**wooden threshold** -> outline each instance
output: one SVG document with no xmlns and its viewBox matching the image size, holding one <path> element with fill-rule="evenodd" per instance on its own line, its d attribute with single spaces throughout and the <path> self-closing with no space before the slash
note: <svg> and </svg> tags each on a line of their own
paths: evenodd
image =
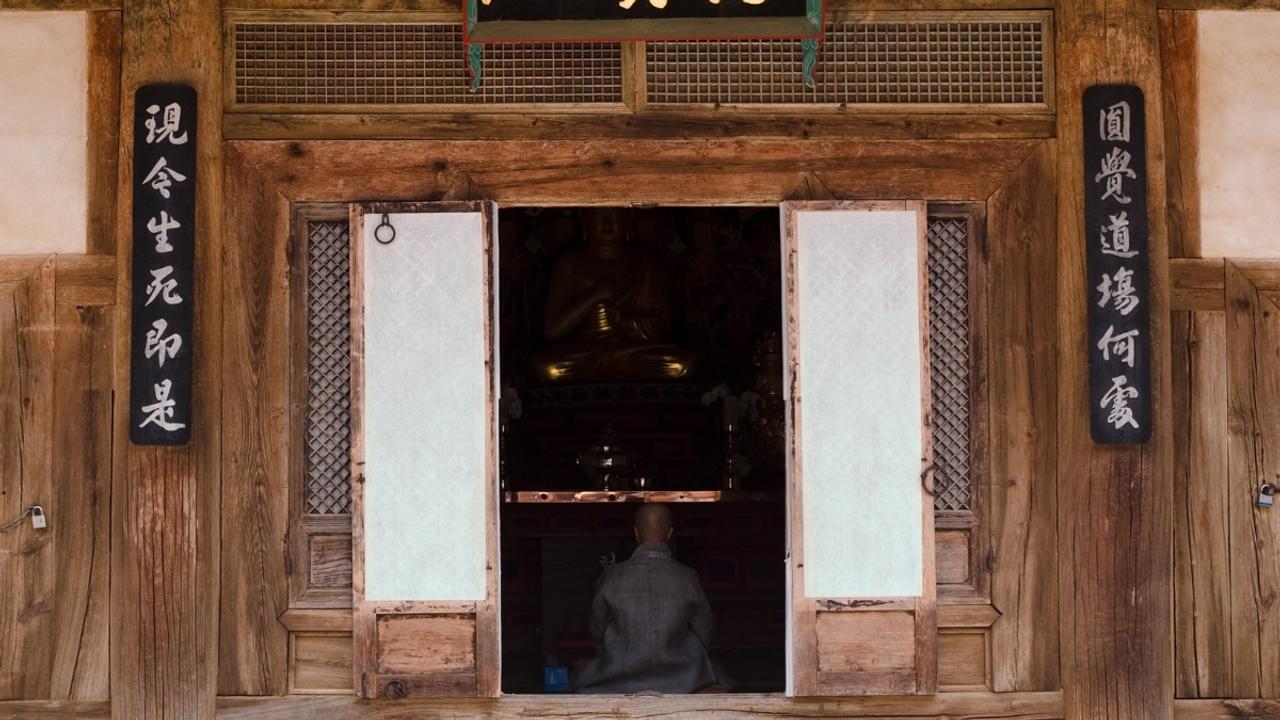
<svg viewBox="0 0 1280 720">
<path fill-rule="evenodd" d="M 1055 720 L 1065 717 L 1061 692 L 1013 693 L 959 692 L 920 697 L 882 697 L 799 699 L 775 695 L 743 694 L 660 696 L 509 696 L 493 699 L 439 699 L 395 702 L 361 701 L 345 696 L 296 696 L 281 698 L 218 698 L 218 717 L 239 720 L 282 720 L 300 717 L 322 717 L 326 720 L 348 720 L 399 717 L 483 717 L 495 720 L 510 718 L 555 717 L 564 720 L 606 717 L 616 720 L 629 718 L 684 717 L 712 720 L 749 716 L 760 718 L 861 718 L 983 717 L 992 720 Z"/>
</svg>

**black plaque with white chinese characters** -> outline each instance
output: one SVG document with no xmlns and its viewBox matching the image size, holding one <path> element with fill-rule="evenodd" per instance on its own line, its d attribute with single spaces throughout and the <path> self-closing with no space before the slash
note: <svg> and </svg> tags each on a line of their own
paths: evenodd
<svg viewBox="0 0 1280 720">
<path fill-rule="evenodd" d="M 1104 85 L 1087 88 L 1083 97 L 1084 139 L 1084 203 L 1088 321 L 1089 394 L 1091 434 L 1096 443 L 1127 444 L 1148 442 L 1152 429 L 1147 193 L 1144 95 L 1139 87 L 1128 85 Z"/>
<path fill-rule="evenodd" d="M 466 0 L 463 4 L 468 41 L 477 43 L 500 42 L 567 42 L 613 40 L 768 38 L 816 38 L 821 34 L 822 0 Z"/>
<path fill-rule="evenodd" d="M 131 190 L 133 202 L 132 239 L 130 439 L 137 445 L 182 445 L 191 437 L 192 413 L 193 322 L 196 167 L 196 92 L 192 87 L 177 85 L 150 85 L 136 91 L 133 130 L 134 165 Z"/>
</svg>

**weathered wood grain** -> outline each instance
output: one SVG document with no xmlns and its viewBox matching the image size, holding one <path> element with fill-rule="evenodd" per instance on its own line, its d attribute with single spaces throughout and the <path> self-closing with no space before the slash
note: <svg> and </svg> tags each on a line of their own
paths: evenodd
<svg viewBox="0 0 1280 720">
<path fill-rule="evenodd" d="M 1171 257 L 1200 257 L 1200 190 L 1198 180 L 1198 42 L 1196 13 L 1192 11 L 1169 11 L 1159 12 L 1159 38 L 1165 125 L 1166 172 L 1168 189 L 1168 216 L 1169 250 Z"/>
<path fill-rule="evenodd" d="M 1178 700 L 1174 702 L 1174 712 L 1173 716 L 1175 720 L 1280 720 L 1280 701 L 1272 700 L 1226 700 L 1215 699 L 1211 700 Z"/>
<path fill-rule="evenodd" d="M 116 199 L 119 158 L 120 107 L 121 13 L 113 10 L 88 12 L 88 126 L 87 175 L 88 195 L 86 252 L 110 255 L 115 253 Z"/>
<path fill-rule="evenodd" d="M 1230 538 L 1231 517 L 1227 479 L 1227 343 L 1225 318 L 1222 312 L 1174 312 L 1172 352 L 1175 433 L 1174 496 L 1175 505 L 1174 558 L 1176 692 L 1179 697 L 1219 697 L 1231 694 Z"/>
<path fill-rule="evenodd" d="M 1172 310 L 1224 310 L 1224 289 L 1225 285 L 1224 262 L 1221 258 L 1176 258 L 1170 260 L 1170 301 Z"/>
<path fill-rule="evenodd" d="M 287 686 L 287 633 L 277 618 L 288 608 L 288 579 L 284 562 L 289 507 L 290 337 L 289 288 L 289 205 L 233 152 L 224 159 L 227 195 L 238 199 L 226 207 L 227 240 L 223 251 L 222 346 L 236 349 L 223 357 L 221 407 L 223 422 L 222 463 L 222 549 L 218 693 L 230 695 L 282 694 Z"/>
<path fill-rule="evenodd" d="M 58 701 L 36 700 L 34 701 L 0 701 L 0 716 L 8 720 L 112 720 L 110 703 L 106 701 Z"/>
<path fill-rule="evenodd" d="M 1226 325 L 1228 501 L 1229 505 L 1231 656 L 1230 695 L 1237 698 L 1280 697 L 1280 569 L 1280 525 L 1275 521 L 1274 512 L 1254 507 L 1259 486 L 1264 482 L 1280 485 L 1280 367 L 1280 307 L 1259 296 L 1258 290 L 1233 262 L 1226 263 L 1227 300 Z"/>
<path fill-rule="evenodd" d="M 1053 148 L 1046 143 L 1035 150 L 987 204 L 989 254 L 987 328 L 992 371 L 989 378 L 991 477 L 991 519 L 993 531 L 992 602 L 1003 616 L 992 627 L 993 681 L 996 691 L 1048 690 L 1059 687 L 1059 644 L 1057 626 L 1045 619 L 1056 615 L 1058 605 L 1055 482 L 1057 402 L 1057 325 L 1053 279 L 1056 273 L 1054 213 L 1055 167 Z"/>
<path fill-rule="evenodd" d="M 113 447 L 111 627 L 111 697 L 113 716 L 131 718 L 205 718 L 214 715 L 218 657 L 220 456 L 222 201 L 220 69 L 221 17 L 218 0 L 124 0 L 121 65 L 119 186 L 116 230 L 118 319 L 115 330 L 115 386 L 124 399 L 129 385 L 129 319 L 133 149 L 132 144 L 134 92 L 140 85 L 158 82 L 190 83 L 198 93 L 195 247 L 193 439 L 187 446 L 166 448 L 132 446 L 128 439 L 129 405 L 123 400 L 116 405 Z"/>
<path fill-rule="evenodd" d="M 626 203 L 716 204 L 741 205 L 775 203 L 787 197 L 810 171 L 840 198 L 926 197 L 941 200 L 986 200 L 1017 168 L 1038 141 L 818 141 L 800 144 L 784 141 L 724 140 L 688 141 L 684 140 L 616 142 L 594 141 L 422 142 L 284 141 L 228 143 L 248 162 L 259 169 L 272 187 L 294 202 L 349 202 L 372 199 L 393 201 L 439 199 L 454 186 L 459 172 L 468 172 L 487 197 L 501 204 L 598 205 Z"/>
<path fill-rule="evenodd" d="M 290 694 L 323 694 L 327 693 L 352 694 L 352 647 L 350 634 L 331 634 L 299 633 L 292 637 Z"/>
<path fill-rule="evenodd" d="M 51 699 L 104 700 L 109 697 L 109 610 L 111 457 L 114 361 L 112 356 L 113 308 L 59 304 L 56 311 L 56 365 L 54 410 L 53 493 L 48 511 L 57 565 L 45 570 L 54 576 Z"/>
<path fill-rule="evenodd" d="M 1052 137 L 1055 132 L 1053 114 L 861 113 L 823 110 L 785 114 L 731 111 L 616 113 L 538 113 L 452 112 L 320 113 L 254 112 L 242 110 L 224 116 L 226 138 L 237 140 L 462 140 L 659 139 L 663 138 L 712 139 L 743 137 L 805 141 L 859 138 L 874 139 L 1031 139 Z"/>
<path fill-rule="evenodd" d="M 54 502 L 52 481 L 55 419 L 55 260 L 50 255 L 23 280 L 0 285 L 0 438 L 0 522 L 7 522 L 23 513 L 29 506 L 39 504 L 52 511 Z M 51 697 L 56 560 L 52 522 L 47 530 L 35 530 L 27 520 L 0 536 L 0 639 L 0 699 L 38 699 Z"/>
<path fill-rule="evenodd" d="M 628 718 L 697 718 L 701 720 L 725 720 L 741 718 L 846 718 L 984 720 L 1057 720 L 1065 717 L 1061 692 L 998 694 L 981 692 L 965 692 L 923 697 L 890 697 L 793 699 L 775 695 L 696 695 L 653 697 L 621 696 L 511 696 L 495 699 L 442 699 L 390 702 L 362 702 L 349 697 L 301 696 L 268 699 L 220 698 L 218 717 L 228 720 L 291 720 L 301 717 L 322 717 L 326 720 L 397 720 L 410 717 L 507 719 L 541 717 L 554 717 L 569 720 L 624 720 Z"/>
<path fill-rule="evenodd" d="M 1056 15 L 1058 98 L 1058 300 L 1059 322 L 1058 485 L 1063 686 L 1070 717 L 1092 720 L 1121 720 L 1170 717 L 1173 697 L 1172 583 L 1172 449 L 1167 216 L 1156 4 L 1153 0 L 1061 0 Z M 1098 83 L 1133 83 L 1146 95 L 1148 216 L 1151 283 L 1149 294 L 1153 423 L 1152 441 L 1142 446 L 1094 445 L 1089 434 L 1088 407 L 1085 246 L 1096 235 L 1084 226 L 1083 139 L 1086 119 L 1081 116 L 1084 89 Z"/>
</svg>

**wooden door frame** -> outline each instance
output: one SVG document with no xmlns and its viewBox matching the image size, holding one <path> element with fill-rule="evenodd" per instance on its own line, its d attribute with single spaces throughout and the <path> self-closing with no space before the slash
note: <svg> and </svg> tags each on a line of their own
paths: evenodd
<svg viewBox="0 0 1280 720">
<path fill-rule="evenodd" d="M 291 290 L 289 266 L 292 208 L 301 203 L 467 199 L 482 197 L 507 205 L 773 205 L 789 199 L 819 199 L 814 190 L 844 199 L 904 199 L 985 204 L 990 200 L 1004 212 L 1010 196 L 1020 198 L 1019 209 L 1054 202 L 1052 185 L 1025 182 L 1028 166 L 1053 165 L 1052 140 L 791 140 L 738 138 L 723 140 L 281 141 L 225 141 L 225 299 L 228 333 L 255 312 L 237 309 L 247 293 L 259 301 L 287 308 Z M 1043 572 L 1057 561 L 1053 542 L 1008 547 L 994 573 L 1008 573 L 1010 580 L 992 583 L 991 607 L 980 597 L 963 597 L 964 605 L 939 608 L 943 627 L 953 620 L 991 635 L 993 659 L 1008 654 L 1010 662 L 995 662 L 987 680 L 995 690 L 1047 690 L 1058 686 L 1022 679 L 1027 667 L 1044 669 L 1040 675 L 1057 677 L 1057 629 L 1055 623 L 1037 623 L 1034 633 L 1026 631 L 1033 612 L 1041 618 L 1056 609 L 1023 604 L 1056 595 L 1056 580 Z M 261 580 L 222 588 L 222 646 L 235 647 L 250 633 L 265 666 L 287 668 L 288 630 L 346 625 L 320 611 L 289 611 L 289 576 L 299 568 L 287 567 L 282 554 L 264 556 Z M 283 540 L 288 535 L 288 488 L 273 475 L 290 464 L 287 441 L 282 449 L 264 435 L 223 447 L 224 458 L 262 466 L 224 477 L 224 493 L 252 493 L 265 498 L 256 511 L 223 517 L 224 533 L 243 531 Z M 225 407 L 223 412 L 264 413 L 287 411 L 289 379 L 263 376 L 255 380 L 268 391 L 239 408 Z M 1002 511 L 993 497 L 991 520 L 1037 525 L 1054 523 L 1054 508 L 1033 508 L 1023 491 L 1007 495 L 1018 506 Z M 1056 480 L 1036 464 L 1033 480 L 1051 487 Z M 1052 589 L 1028 594 L 1023 589 L 1032 573 L 1035 587 Z M 993 521 L 983 530 L 991 540 L 1002 536 Z M 1024 220 L 1009 209 L 1006 228 Z M 275 338 L 253 338 L 264 347 L 275 346 Z M 995 633 L 1003 613 L 1007 628 L 1024 628 Z M 1039 309 L 1048 324 L 1056 308 Z M 241 280 L 256 282 L 253 292 L 243 290 Z M 288 321 L 282 342 L 289 345 Z M 261 476 L 274 479 L 262 488 Z M 973 560 L 989 565 L 989 556 Z"/>
</svg>

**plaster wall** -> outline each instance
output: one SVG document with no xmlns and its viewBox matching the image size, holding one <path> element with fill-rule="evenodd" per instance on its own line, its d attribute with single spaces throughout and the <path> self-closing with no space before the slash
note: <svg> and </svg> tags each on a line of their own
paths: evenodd
<svg viewBox="0 0 1280 720">
<path fill-rule="evenodd" d="M 87 225 L 87 15 L 82 12 L 32 12 L 0 11 L 0 254 L 85 253 Z"/>
<path fill-rule="evenodd" d="M 1201 254 L 1206 257 L 1280 258 L 1280 12 L 1254 11 L 1206 11 L 1198 13 L 1199 137 L 1199 178 L 1201 190 Z"/>
</svg>

